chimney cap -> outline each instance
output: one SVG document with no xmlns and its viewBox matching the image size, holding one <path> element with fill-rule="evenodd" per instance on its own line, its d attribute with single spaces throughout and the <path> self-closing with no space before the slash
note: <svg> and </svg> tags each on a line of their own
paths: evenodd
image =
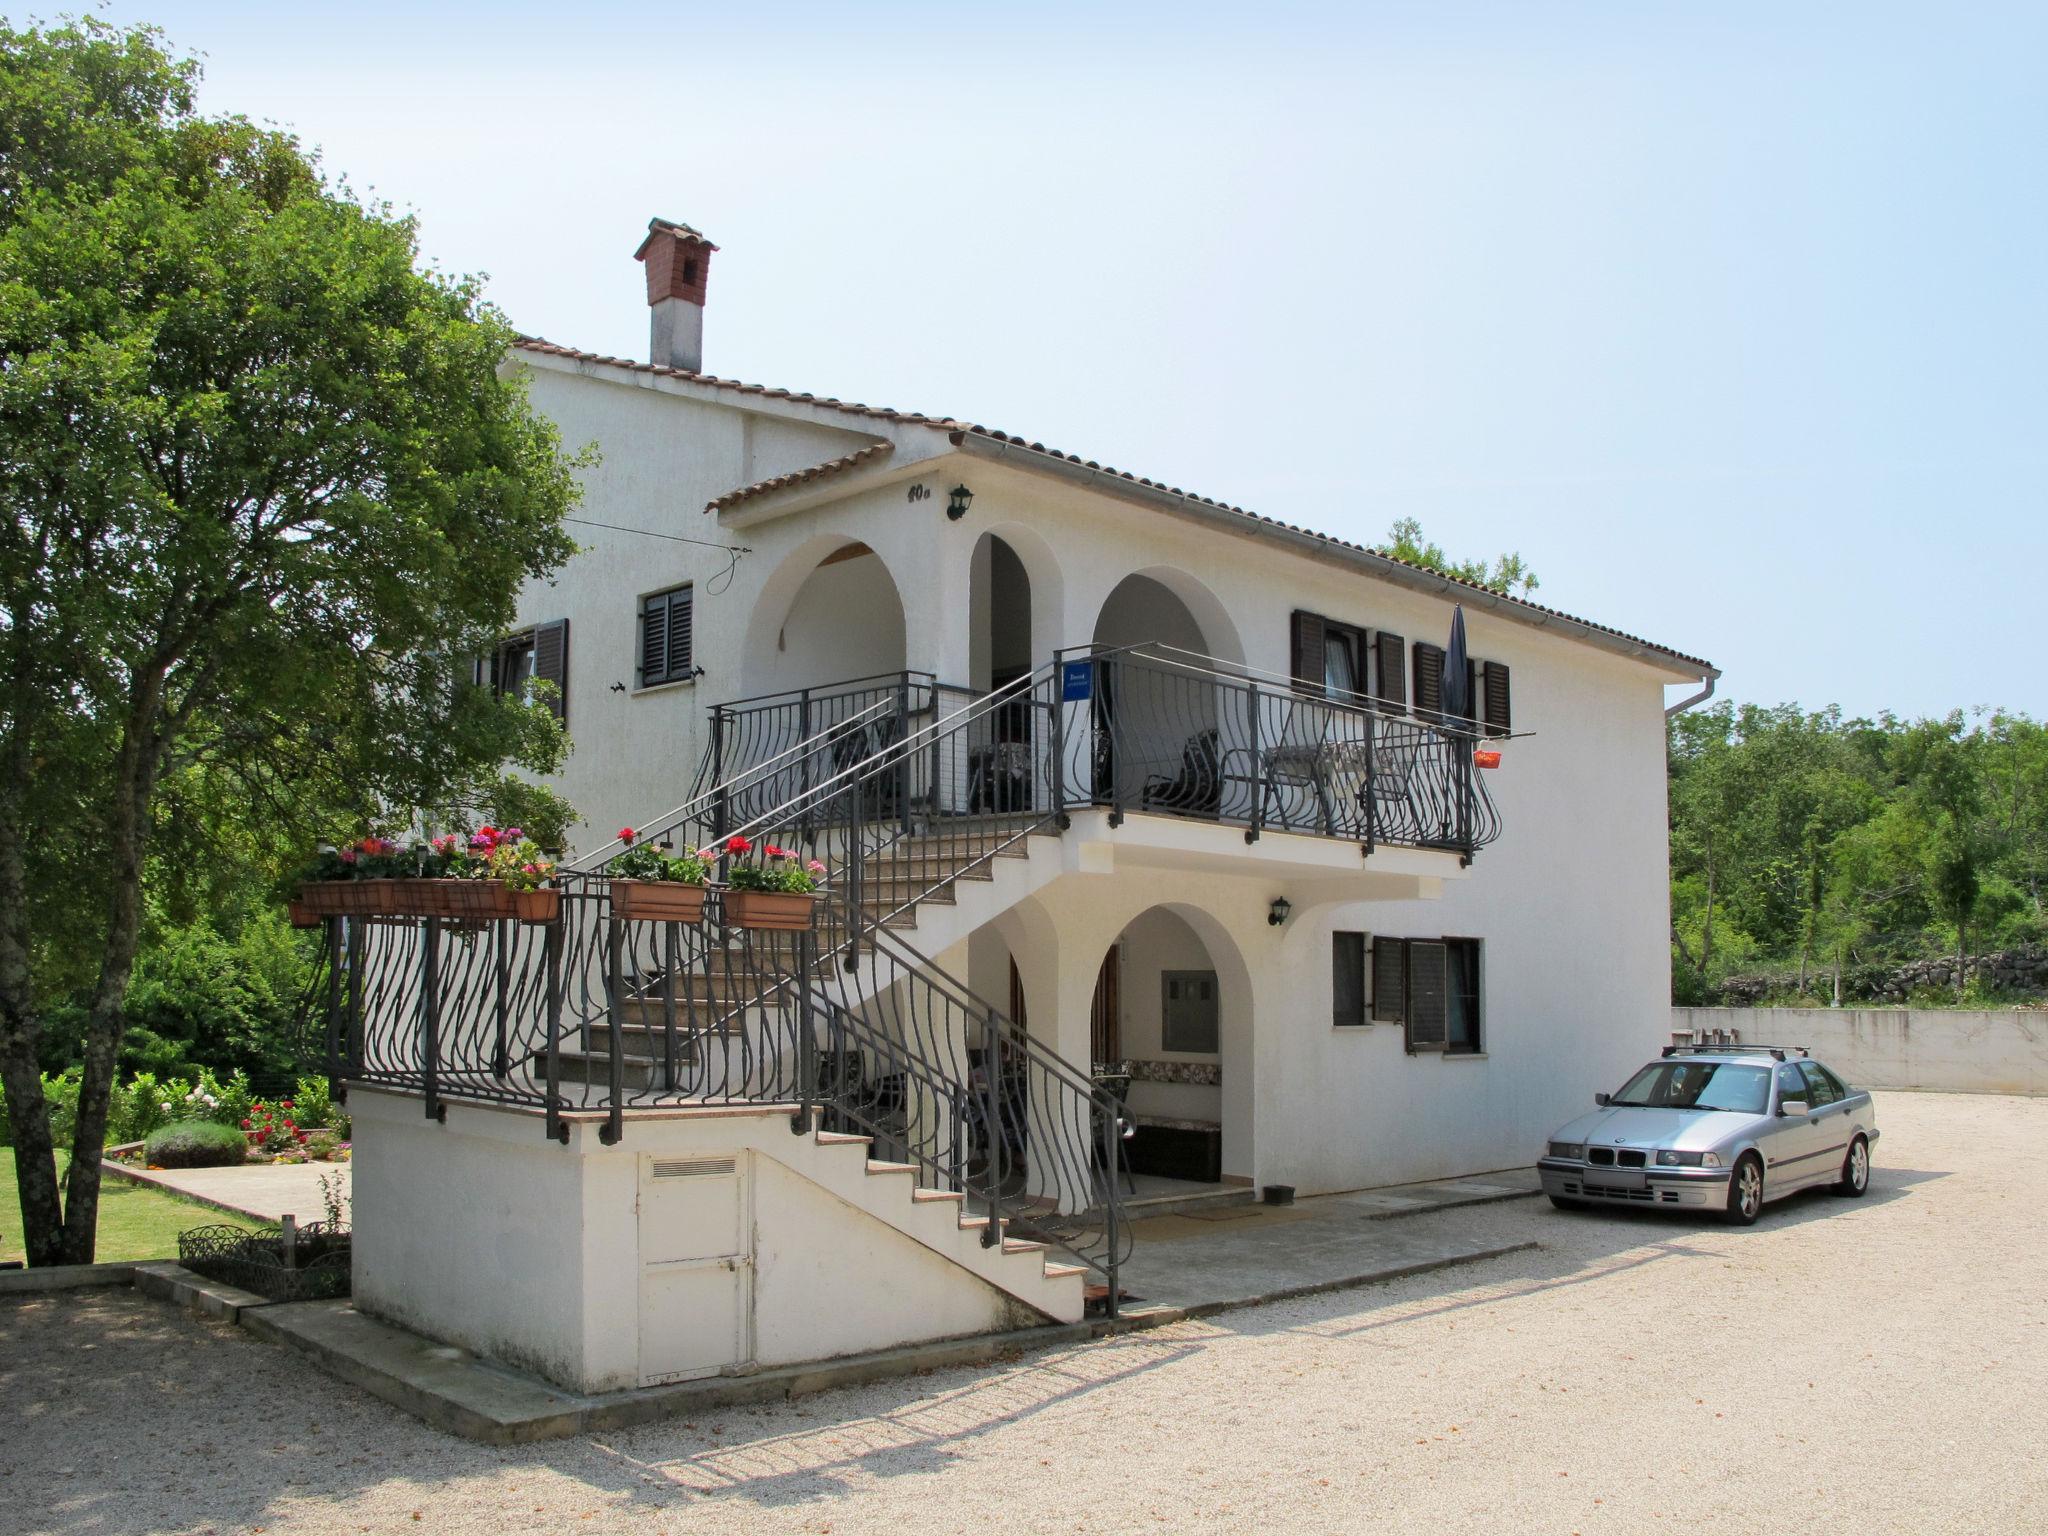
<svg viewBox="0 0 2048 1536">
<path fill-rule="evenodd" d="M 650 245 L 661 235 L 668 235 L 680 243 L 697 245 L 711 251 L 720 249 L 699 231 L 682 222 L 656 217 L 650 220 L 647 234 L 634 254 L 634 259 L 644 259 Z"/>
</svg>

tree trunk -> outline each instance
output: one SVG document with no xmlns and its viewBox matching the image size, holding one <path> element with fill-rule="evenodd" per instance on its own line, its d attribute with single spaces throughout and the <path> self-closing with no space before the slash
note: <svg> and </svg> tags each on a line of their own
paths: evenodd
<svg viewBox="0 0 2048 1536">
<path fill-rule="evenodd" d="M 1715 890 L 1715 866 L 1713 856 L 1711 833 L 1705 840 L 1707 882 L 1700 965 L 1703 980 L 1711 957 L 1712 936 Z"/>
<path fill-rule="evenodd" d="M 63 1215 L 47 1106 L 42 1090 L 37 1047 L 38 1027 L 31 977 L 22 817 L 22 789 L 30 769 L 28 701 L 26 683 L 18 671 L 4 762 L 0 762 L 0 1083 L 11 1128 L 24 1247 L 31 1267 L 63 1263 Z"/>
<path fill-rule="evenodd" d="M 124 1018 L 125 1001 L 139 941 L 142 879 L 149 806 L 160 761 L 161 675 L 146 674 L 132 679 L 129 711 L 116 761 L 107 826 L 107 850 L 111 876 L 107 928 L 86 1030 L 83 1066 L 71 1160 L 67 1174 L 61 1263 L 86 1264 L 94 1261 L 102 1156 Z"/>
</svg>

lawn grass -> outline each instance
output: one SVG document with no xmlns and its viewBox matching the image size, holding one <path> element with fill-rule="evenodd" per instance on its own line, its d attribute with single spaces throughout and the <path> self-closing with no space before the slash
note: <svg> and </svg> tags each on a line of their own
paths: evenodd
<svg viewBox="0 0 2048 1536">
<path fill-rule="evenodd" d="M 96 1258 L 101 1262 L 176 1258 L 178 1232 L 208 1223 L 230 1223 L 252 1229 L 257 1223 L 110 1176 L 103 1178 L 99 1206 Z M 25 1245 L 20 1218 L 13 1148 L 0 1148 L 0 1261 L 25 1259 Z M 60 1177 L 64 1162 L 60 1153 Z"/>
</svg>

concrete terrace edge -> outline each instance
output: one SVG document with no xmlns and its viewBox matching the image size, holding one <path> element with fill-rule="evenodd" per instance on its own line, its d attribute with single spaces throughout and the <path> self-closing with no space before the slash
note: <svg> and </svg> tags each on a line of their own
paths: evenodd
<svg viewBox="0 0 2048 1536">
<path fill-rule="evenodd" d="M 1149 1306 L 1116 1318 L 1014 1330 L 604 1395 L 578 1394 L 358 1313 L 348 1301 L 281 1303 L 203 1278 L 170 1261 L 0 1272 L 0 1296 L 132 1283 L 137 1292 L 246 1329 L 253 1336 L 307 1355 L 329 1373 L 445 1432 L 480 1443 L 507 1446 L 636 1426 L 697 1409 L 770 1402 L 959 1366 L 972 1366 L 1066 1344 L 1148 1330 L 1237 1310 L 1404 1279 L 1540 1248 L 1535 1240 L 1522 1240 L 1235 1298 L 1178 1306 Z"/>
<path fill-rule="evenodd" d="M 151 1190 L 167 1197 L 250 1221 L 272 1225 L 276 1224 L 275 1218 L 219 1199 L 191 1192 L 152 1177 L 147 1172 L 108 1160 L 102 1163 L 102 1173 Z"/>
<path fill-rule="evenodd" d="M 507 1446 L 632 1427 L 695 1410 L 778 1401 L 953 1367 L 972 1366 L 1066 1344 L 1158 1328 L 1223 1312 L 1393 1281 L 1539 1248 L 1538 1242 L 1523 1240 L 1237 1298 L 1189 1305 L 1147 1307 L 1119 1318 L 1014 1330 L 603 1395 L 581 1395 L 359 1313 L 346 1301 L 280 1304 L 244 1311 L 239 1320 L 253 1335 L 307 1354 L 331 1374 L 449 1434 L 486 1444 Z"/>
</svg>

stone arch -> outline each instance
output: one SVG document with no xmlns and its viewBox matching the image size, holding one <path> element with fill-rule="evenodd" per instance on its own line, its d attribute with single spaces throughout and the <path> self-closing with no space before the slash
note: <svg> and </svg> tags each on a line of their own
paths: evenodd
<svg viewBox="0 0 2048 1536">
<path fill-rule="evenodd" d="M 1205 583 L 1178 567 L 1150 566 L 1126 574 L 1109 592 L 1096 616 L 1092 637 L 1097 643 L 1118 645 L 1157 640 L 1240 666 L 1246 659 L 1237 628 L 1220 599 Z"/>
</svg>

